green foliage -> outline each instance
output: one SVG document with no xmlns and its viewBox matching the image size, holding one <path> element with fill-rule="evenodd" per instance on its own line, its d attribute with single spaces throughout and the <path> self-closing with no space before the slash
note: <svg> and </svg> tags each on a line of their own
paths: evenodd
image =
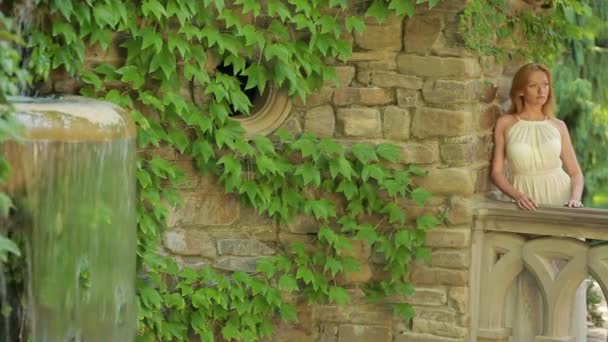
<svg viewBox="0 0 608 342">
<path fill-rule="evenodd" d="M 594 34 L 583 40 L 570 39 L 565 42 L 567 49 L 559 64 L 554 67 L 555 83 L 555 92 L 558 103 L 558 116 L 566 122 L 571 132 L 571 137 L 585 177 L 585 186 L 584 201 L 587 205 L 600 206 L 608 206 L 608 203 L 601 203 L 600 198 L 608 194 L 608 161 L 605 157 L 608 153 L 608 74 L 598 71 L 608 69 L 608 55 L 607 51 L 608 31 L 608 6 L 605 2 L 597 0 L 586 0 L 584 5 L 589 6 L 591 15 L 582 15 L 567 17 L 572 23 Z"/>
<path fill-rule="evenodd" d="M 467 34 L 464 37 L 466 47 L 471 50 L 483 54 L 495 55 L 499 57 L 521 58 L 550 64 L 564 52 L 566 39 L 580 40 L 589 36 L 591 32 L 573 22 L 571 18 L 577 15 L 587 16 L 591 13 L 586 1 L 576 0 L 556 0 L 548 2 L 549 8 L 534 7 L 530 5 L 519 8 L 512 8 L 512 2 L 505 0 L 474 0 L 470 1 L 461 18 L 461 26 Z"/>
<path fill-rule="evenodd" d="M 16 45 L 22 43 L 21 38 L 13 32 L 14 26 L 11 18 L 6 17 L 4 13 L 0 12 L 0 143 L 10 138 L 14 139 L 18 139 L 18 125 L 11 114 L 12 110 L 11 106 L 7 101 L 7 96 L 17 94 L 20 87 L 23 87 L 28 81 L 28 73 L 20 67 L 20 55 L 17 50 Z M 14 242 L 1 234 L 6 233 L 0 230 L 0 270 L 2 270 L 2 264 L 6 262 L 9 254 L 20 256 L 20 250 Z M 12 202 L 10 198 L 7 194 L 0 192 L 0 223 L 7 217 L 12 206 Z M 10 171 L 10 167 L 4 157 L 0 154 L 0 187 L 6 181 Z"/>
<path fill-rule="evenodd" d="M 400 203 L 407 199 L 422 206 L 431 194 L 412 185 L 412 177 L 425 174 L 420 168 L 393 169 L 400 152 L 395 146 L 356 144 L 349 149 L 328 138 L 320 139 L 307 133 L 296 138 L 283 131 L 270 138 L 260 136 L 247 141 L 239 124 L 228 118 L 234 114 L 247 113 L 251 107 L 245 88 L 263 92 L 270 84 L 287 89 L 290 96 L 304 98 L 328 80 L 336 81 L 336 73 L 325 61 L 349 59 L 352 48 L 345 33 L 365 30 L 364 20 L 351 14 L 345 0 L 271 0 L 265 5 L 253 0 L 223 1 L 146 0 L 126 3 L 118 0 L 43 0 L 38 3 L 37 19 L 27 42 L 29 50 L 28 66 L 39 80 L 45 80 L 52 70 L 64 69 L 84 83 L 81 94 L 113 102 L 127 109 L 138 126 L 137 140 L 142 152 L 138 161 L 138 255 L 146 278 L 138 282 L 139 314 L 138 338 L 145 341 L 187 340 L 193 334 L 208 342 L 218 337 L 249 341 L 272 334 L 271 318 L 296 319 L 296 311 L 287 294 L 307 297 L 311 302 L 349 303 L 350 297 L 340 281 L 361 267 L 353 252 L 353 241 L 362 241 L 384 257 L 388 279 L 367 285 L 370 298 L 412 294 L 413 289 L 407 280 L 409 262 L 427 259 L 430 251 L 424 246 L 426 231 L 439 223 L 435 217 L 423 216 L 411 225 Z M 255 207 L 259 213 L 286 223 L 298 214 L 316 218 L 320 229 L 314 247 L 294 243 L 279 256 L 259 261 L 256 273 L 218 273 L 211 269 L 180 268 L 174 261 L 156 255 L 169 207 L 181 204 L 177 187 L 187 181 L 184 172 L 154 151 L 167 148 L 192 157 L 199 171 L 216 175 L 227 192 L 239 194 L 243 202 Z M 439 0 L 373 0 L 364 12 L 382 22 L 391 12 L 411 16 L 417 3 L 433 7 Z M 126 58 L 123 63 L 84 64 L 87 48 L 115 54 L 117 40 Z M 394 312 L 410 320 L 414 310 L 407 304 L 397 304 Z M 216 58 L 225 69 L 213 70 L 210 66 Z M 192 97 L 183 97 L 183 88 L 192 90 Z M 369 217 L 378 217 L 377 225 L 369 224 Z"/>
</svg>

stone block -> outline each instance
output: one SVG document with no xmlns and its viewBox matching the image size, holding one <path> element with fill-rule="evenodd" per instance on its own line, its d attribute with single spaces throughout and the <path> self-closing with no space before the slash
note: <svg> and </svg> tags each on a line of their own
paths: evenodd
<svg viewBox="0 0 608 342">
<path fill-rule="evenodd" d="M 461 327 L 454 324 L 449 323 L 445 322 L 438 322 L 414 317 L 412 331 L 416 333 L 420 333 L 431 334 L 454 338 L 463 338 L 467 336 L 467 328 Z"/>
<path fill-rule="evenodd" d="M 337 124 L 338 132 L 344 136 L 349 137 L 367 137 L 371 138 L 380 136 L 382 132 L 382 125 L 380 111 L 374 108 L 346 108 L 337 110 Z"/>
<path fill-rule="evenodd" d="M 213 267 L 224 270 L 232 271 L 256 272 L 257 262 L 262 258 L 256 257 L 221 257 L 216 259 L 213 265 Z"/>
<path fill-rule="evenodd" d="M 417 90 L 398 88 L 396 91 L 397 103 L 399 107 L 408 108 L 412 108 L 421 107 L 424 103 L 422 96 L 422 92 Z"/>
<path fill-rule="evenodd" d="M 478 94 L 480 87 L 479 81 L 473 80 L 465 81 L 447 80 L 427 80 L 424 84 L 422 89 L 423 97 L 426 103 L 435 106 L 446 107 L 450 107 L 454 105 L 469 103 L 473 103 L 479 100 L 479 96 Z"/>
<path fill-rule="evenodd" d="M 457 248 L 468 248 L 470 243 L 470 236 L 471 238 L 470 228 L 435 228 L 427 231 L 427 238 L 426 242 L 427 246 L 432 247 Z"/>
<path fill-rule="evenodd" d="M 396 140 L 408 140 L 410 136 L 410 127 L 411 119 L 409 110 L 394 106 L 384 107 L 383 116 L 383 134 L 385 139 Z"/>
<path fill-rule="evenodd" d="M 447 222 L 452 225 L 463 224 L 467 224 L 472 222 L 473 218 L 473 204 L 469 198 L 458 196 L 452 196 L 449 201 L 449 209 L 447 215 Z"/>
<path fill-rule="evenodd" d="M 430 192 L 435 195 L 452 195 L 456 194 L 463 195 L 471 195 L 475 189 L 475 176 L 472 170 L 461 168 L 446 168 L 444 169 L 431 169 L 426 177 L 417 178 L 416 183 Z"/>
<path fill-rule="evenodd" d="M 499 106 L 495 104 L 489 106 L 483 110 L 479 117 L 479 129 L 486 130 L 493 129 L 498 118 L 500 116 L 501 110 Z"/>
<path fill-rule="evenodd" d="M 275 253 L 273 249 L 269 247 L 265 244 L 253 239 L 222 239 L 217 241 L 217 250 L 220 255 L 225 255 L 225 254 L 237 256 L 248 256 L 271 255 Z"/>
<path fill-rule="evenodd" d="M 398 54 L 397 52 L 385 51 L 381 51 L 378 50 L 374 51 L 361 51 L 353 52 L 348 62 L 358 62 L 379 61 L 395 61 L 396 64 L 396 59 Z"/>
<path fill-rule="evenodd" d="M 459 269 L 468 269 L 470 265 L 470 254 L 468 250 L 449 250 L 436 250 L 432 252 L 431 259 L 431 264 L 432 266 L 448 268 Z"/>
<path fill-rule="evenodd" d="M 366 106 L 379 106 L 394 103 L 395 99 L 394 93 L 391 89 L 379 88 L 359 88 L 348 87 L 335 89 L 333 96 L 333 103 L 338 106 L 345 106 L 354 104 L 358 104 Z"/>
<path fill-rule="evenodd" d="M 171 208 L 167 222 L 168 227 L 173 227 L 179 225 L 231 225 L 239 219 L 240 207 L 237 199 L 233 195 L 222 193 L 208 193 L 204 191 L 197 191 L 183 193 L 184 206 L 177 208 Z"/>
<path fill-rule="evenodd" d="M 303 101 L 298 97 L 294 99 L 294 105 L 302 107 L 303 106 L 313 107 L 318 106 L 325 104 L 330 103 L 332 99 L 334 89 L 326 86 L 321 88 L 307 97 L 305 101 Z"/>
<path fill-rule="evenodd" d="M 416 76 L 446 79 L 467 78 L 472 78 L 481 76 L 481 68 L 477 60 L 473 58 L 439 57 L 431 56 L 420 56 L 405 54 L 400 54 L 397 58 L 397 63 L 399 72 L 406 75 L 412 75 Z"/>
<path fill-rule="evenodd" d="M 418 306 L 414 308 L 416 312 L 416 317 L 427 320 L 450 323 L 456 325 L 460 324 L 460 318 L 458 314 L 454 309 L 444 306 L 438 307 Z"/>
<path fill-rule="evenodd" d="M 194 228 L 186 229 L 180 229 L 169 229 L 164 233 L 163 242 L 166 249 L 175 254 L 186 256 L 199 256 L 211 258 L 217 255 L 215 244 L 213 240 L 209 234 L 203 230 Z"/>
<path fill-rule="evenodd" d="M 472 114 L 467 111 L 456 111 L 434 108 L 417 108 L 415 112 L 412 127 L 412 131 L 413 135 L 419 138 L 424 138 L 440 136 L 444 137 L 465 135 L 471 131 L 471 120 Z"/>
<path fill-rule="evenodd" d="M 324 105 L 315 107 L 306 112 L 304 118 L 304 130 L 308 132 L 312 133 L 320 137 L 332 137 L 334 133 L 335 127 L 335 117 L 333 107 L 329 105 Z"/>
<path fill-rule="evenodd" d="M 296 215 L 290 220 L 286 223 L 282 223 L 281 226 L 282 229 L 295 234 L 304 234 L 317 233 L 319 229 L 319 224 L 316 219 L 312 216 L 306 215 Z"/>
<path fill-rule="evenodd" d="M 416 15 L 407 21 L 404 38 L 405 47 L 405 51 L 409 53 L 413 53 L 428 54 L 440 35 L 444 25 L 442 16 L 438 15 Z"/>
<path fill-rule="evenodd" d="M 464 270 L 458 270 L 441 268 L 416 265 L 413 270 L 411 276 L 412 282 L 416 285 L 446 285 L 463 286 L 468 283 L 468 271 Z"/>
<path fill-rule="evenodd" d="M 447 303 L 447 291 L 445 287 L 435 287 L 431 288 L 427 287 L 417 287 L 414 294 L 405 298 L 407 302 L 413 305 L 437 306 L 441 306 Z"/>
<path fill-rule="evenodd" d="M 464 338 L 450 338 L 439 336 L 428 334 L 423 334 L 410 332 L 406 332 L 395 336 L 394 342 L 465 342 Z"/>
<path fill-rule="evenodd" d="M 356 70 L 354 66 L 346 65 L 348 66 L 336 66 L 335 69 L 338 80 L 338 84 L 333 84 L 333 82 L 330 82 L 329 86 L 340 87 L 349 87 L 355 75 Z"/>
<path fill-rule="evenodd" d="M 280 129 L 284 129 L 289 132 L 293 135 L 295 136 L 299 136 L 302 132 L 303 131 L 300 123 L 298 119 L 294 117 L 289 117 L 288 119 L 283 122 L 279 128 Z"/>
<path fill-rule="evenodd" d="M 390 329 L 386 327 L 369 326 L 348 324 L 341 324 L 338 329 L 338 342 L 351 342 L 390 341 L 392 337 Z"/>
<path fill-rule="evenodd" d="M 450 287 L 448 294 L 448 299 L 449 305 L 460 313 L 469 313 L 468 306 L 469 308 L 468 301 L 469 301 L 468 294 L 468 287 Z"/>
<path fill-rule="evenodd" d="M 438 143 L 435 141 L 427 141 L 420 143 L 404 143 L 396 145 L 400 148 L 401 152 L 399 161 L 404 164 L 429 164 L 437 162 L 439 159 L 439 152 Z"/>
<path fill-rule="evenodd" d="M 450 165 L 461 164 L 467 164 L 472 162 L 474 158 L 474 147 L 472 144 L 462 143 L 456 144 L 442 144 L 440 148 L 440 152 L 441 158 L 445 163 Z"/>
<path fill-rule="evenodd" d="M 393 87 L 409 89 L 417 90 L 418 89 L 422 89 L 423 85 L 422 79 L 418 77 L 400 74 L 396 72 L 391 71 L 379 70 L 372 70 L 371 73 L 371 84 L 375 86 L 382 87 Z"/>
<path fill-rule="evenodd" d="M 377 50 L 400 51 L 402 47 L 402 20 L 391 20 L 393 21 L 388 21 L 380 25 L 368 24 L 364 32 L 359 33 L 355 33 L 354 37 L 356 46 L 366 50 Z"/>
<path fill-rule="evenodd" d="M 318 337 L 317 342 L 337 342 L 338 325 L 336 324 L 335 324 L 324 323 L 319 326 Z"/>
</svg>

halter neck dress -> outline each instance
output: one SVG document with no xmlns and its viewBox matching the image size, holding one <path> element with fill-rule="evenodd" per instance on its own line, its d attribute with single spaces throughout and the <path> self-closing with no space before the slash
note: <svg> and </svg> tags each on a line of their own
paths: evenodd
<svg viewBox="0 0 608 342">
<path fill-rule="evenodd" d="M 524 120 L 517 116 L 518 120 L 507 132 L 506 141 L 506 154 L 509 167 L 509 178 L 514 187 L 529 196 L 541 205 L 563 206 L 570 197 L 570 177 L 563 169 L 560 157 L 561 151 L 561 135 L 558 129 L 546 118 L 541 121 L 534 121 Z"/>
<path fill-rule="evenodd" d="M 569 175 L 563 170 L 560 156 L 561 152 L 561 134 L 546 116 L 542 121 L 524 120 L 517 116 L 518 121 L 506 132 L 506 156 L 508 168 L 508 178 L 515 188 L 535 200 L 539 205 L 552 206 L 562 206 L 569 200 L 571 188 L 571 181 Z M 532 341 L 532 337 L 541 334 L 543 317 L 542 306 L 542 296 L 534 278 L 529 272 L 524 271 L 519 277 L 511 291 L 507 306 L 507 325 L 513 329 L 510 342 Z M 570 332 L 577 342 L 586 342 L 586 324 L 585 287 L 583 283 L 577 291 L 577 296 L 570 328 Z"/>
</svg>

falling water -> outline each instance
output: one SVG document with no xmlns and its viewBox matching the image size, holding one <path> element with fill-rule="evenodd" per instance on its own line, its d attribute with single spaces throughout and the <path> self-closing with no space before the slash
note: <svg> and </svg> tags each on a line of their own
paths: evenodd
<svg viewBox="0 0 608 342">
<path fill-rule="evenodd" d="M 119 109 L 107 103 L 71 97 L 64 99 L 13 99 L 18 119 L 26 128 L 25 141 L 4 143 L 3 150 L 14 170 L 8 185 L 23 221 L 21 229 L 26 229 L 27 295 L 28 334 L 31 341 L 42 342 L 84 341 L 89 342 L 117 342 L 134 340 L 136 319 L 134 286 L 136 263 L 136 241 L 134 163 L 134 128 Z"/>
</svg>

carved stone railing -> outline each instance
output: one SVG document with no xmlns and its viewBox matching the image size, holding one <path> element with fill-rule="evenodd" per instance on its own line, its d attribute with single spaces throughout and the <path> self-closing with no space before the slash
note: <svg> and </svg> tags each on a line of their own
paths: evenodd
<svg viewBox="0 0 608 342">
<path fill-rule="evenodd" d="M 608 281 L 608 244 L 592 247 L 580 239 L 608 240 L 608 210 L 598 209 L 543 208 L 533 212 L 520 210 L 512 203 L 486 200 L 477 207 L 472 242 L 472 263 L 470 284 L 471 324 L 471 341 L 496 342 L 510 341 L 511 331 L 505 324 L 505 305 L 508 292 L 520 273 L 525 270 L 529 271 L 535 279 L 543 299 L 542 335 L 528 337 L 524 342 L 575 341 L 569 330 L 575 295 L 579 286 L 590 275 L 595 277 L 606 296 Z"/>
</svg>

